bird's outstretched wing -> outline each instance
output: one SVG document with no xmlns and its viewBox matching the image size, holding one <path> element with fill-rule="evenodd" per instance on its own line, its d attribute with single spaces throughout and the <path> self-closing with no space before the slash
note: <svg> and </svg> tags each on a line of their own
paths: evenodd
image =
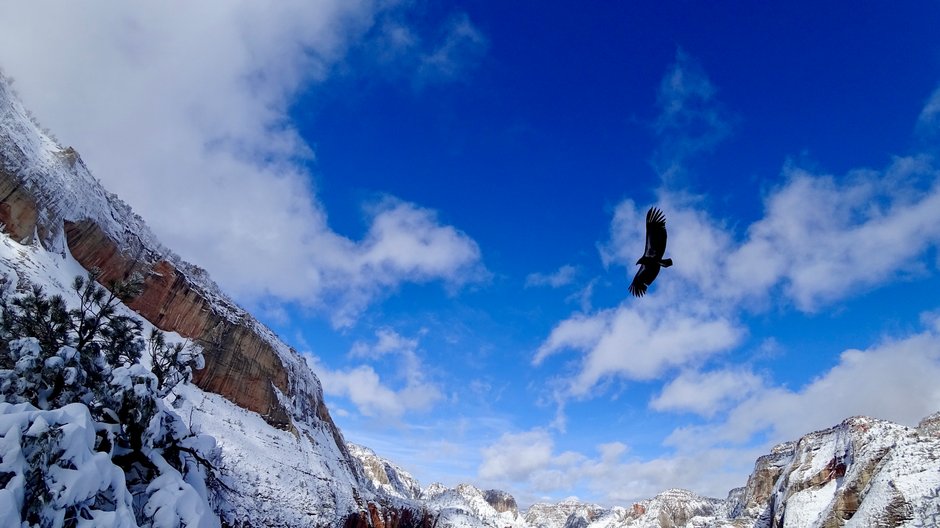
<svg viewBox="0 0 940 528">
<path fill-rule="evenodd" d="M 667 234 L 665 224 L 665 217 L 662 211 L 657 208 L 653 207 L 649 209 L 646 218 L 646 240 L 644 256 L 661 260 L 665 253 L 667 238 Z"/>
<path fill-rule="evenodd" d="M 630 293 L 637 297 L 641 297 L 645 295 L 649 286 L 657 276 L 660 270 L 660 265 L 649 265 L 641 264 L 639 269 L 635 275 L 633 280 L 628 289 Z"/>
</svg>

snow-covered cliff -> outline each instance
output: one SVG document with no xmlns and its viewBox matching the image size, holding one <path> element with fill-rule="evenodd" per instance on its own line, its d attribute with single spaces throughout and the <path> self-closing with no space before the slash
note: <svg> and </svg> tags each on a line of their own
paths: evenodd
<svg viewBox="0 0 940 528">
<path fill-rule="evenodd" d="M 771 528 L 940 526 L 940 417 L 940 413 L 927 417 L 916 429 L 866 417 L 852 417 L 829 429 L 810 433 L 795 441 L 782 444 L 758 459 L 745 487 L 733 489 L 725 500 L 702 497 L 685 490 L 667 490 L 653 498 L 625 507 L 604 508 L 575 501 L 533 505 L 525 515 L 529 524 L 541 528 L 607 528 L 622 527 L 645 528 L 686 527 Z"/>
<path fill-rule="evenodd" d="M 203 431 L 218 438 L 232 492 L 239 496 L 236 522 L 252 525 L 331 525 L 366 509 L 376 498 L 324 405 L 321 384 L 301 356 L 245 311 L 228 299 L 201 269 L 184 262 L 160 244 L 140 217 L 100 185 L 72 148 L 63 148 L 40 129 L 14 94 L 7 81 L 0 76 L 0 214 L 6 257 L 2 267 L 22 284 L 41 283 L 54 293 L 67 291 L 71 276 L 99 267 L 103 284 L 139 273 L 145 277 L 144 291 L 129 306 L 153 325 L 198 343 L 204 351 L 207 366 L 195 374 L 196 387 L 185 392 L 177 404 Z"/>
</svg>

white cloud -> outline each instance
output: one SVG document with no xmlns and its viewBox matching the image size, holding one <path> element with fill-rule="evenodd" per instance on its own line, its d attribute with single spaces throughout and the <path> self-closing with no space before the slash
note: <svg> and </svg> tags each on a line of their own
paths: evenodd
<svg viewBox="0 0 940 528">
<path fill-rule="evenodd" d="M 817 176 L 798 168 L 787 167 L 784 172 L 786 184 L 767 198 L 765 217 L 749 227 L 747 240 L 728 256 L 726 281 L 744 295 L 763 294 L 777 283 L 782 283 L 787 294 L 800 309 L 808 311 L 863 289 L 898 280 L 925 271 L 921 259 L 927 249 L 940 243 L 940 173 L 924 158 L 898 158 L 882 172 L 858 171 L 838 180 L 830 176 Z"/>
<path fill-rule="evenodd" d="M 548 357 L 568 348 L 579 349 L 592 348 L 607 325 L 603 317 L 593 317 L 581 314 L 577 314 L 563 321 L 556 325 L 547 339 L 539 348 L 533 360 L 533 364 L 538 366 Z"/>
<path fill-rule="evenodd" d="M 542 430 L 535 430 L 527 432 L 503 434 L 498 441 L 482 450 L 483 459 L 479 471 L 479 476 L 484 479 L 493 479 L 524 480 L 535 471 L 545 468 L 551 461 L 554 444 L 550 434 Z"/>
<path fill-rule="evenodd" d="M 940 388 L 935 381 L 940 378 L 940 335 L 931 330 L 902 339 L 888 340 L 866 350 L 851 349 L 842 352 L 836 365 L 801 388 L 793 390 L 780 386 L 763 387 L 732 407 L 725 418 L 706 425 L 678 428 L 669 438 L 668 443 L 681 449 L 702 449 L 727 443 L 747 444 L 760 434 L 766 434 L 770 443 L 796 439 L 810 431 L 829 427 L 852 415 L 865 415 L 913 426 L 923 417 L 940 409 Z"/>
<path fill-rule="evenodd" d="M 676 428 L 664 443 L 675 451 L 652 457 L 632 456 L 626 445 L 616 442 L 598 445 L 596 457 L 573 451 L 556 452 L 553 435 L 542 429 L 506 435 L 486 449 L 480 475 L 490 485 L 511 486 L 521 496 L 560 495 L 585 486 L 605 503 L 621 505 L 652 496 L 670 487 L 682 487 L 710 497 L 724 497 L 731 488 L 744 485 L 757 457 L 769 452 L 770 447 L 779 442 L 797 439 L 812 431 L 828 428 L 853 415 L 867 415 L 912 426 L 940 408 L 940 341 L 935 312 L 923 315 L 927 331 L 898 339 L 890 339 L 864 350 L 845 350 L 837 364 L 800 388 L 792 389 L 776 385 L 745 370 L 724 370 L 705 372 L 683 372 L 653 400 L 663 410 L 690 410 L 705 415 L 706 424 Z"/>
<path fill-rule="evenodd" d="M 718 317 L 699 317 L 690 313 L 659 306 L 645 310 L 624 304 L 615 309 L 604 310 L 592 315 L 577 315 L 558 324 L 536 353 L 534 363 L 539 364 L 547 357 L 565 350 L 574 350 L 584 355 L 578 373 L 570 380 L 568 391 L 575 396 L 585 396 L 604 376 L 617 375 L 634 380 L 653 380 L 671 368 L 699 362 L 738 343 L 741 337 L 741 330 L 725 319 Z"/>
<path fill-rule="evenodd" d="M 545 430 L 536 429 L 520 433 L 507 433 L 482 451 L 483 457 L 478 476 L 489 486 L 512 487 L 517 497 L 534 497 L 569 493 L 577 489 L 587 488 L 608 505 L 622 505 L 648 498 L 670 487 L 682 487 L 710 496 L 724 496 L 730 488 L 745 484 L 741 479 L 742 468 L 734 467 L 735 471 L 727 469 L 737 461 L 737 452 L 714 450 L 700 454 L 686 454 L 648 459 L 628 458 L 629 448 L 624 443 L 614 442 L 597 445 L 596 457 L 573 451 L 555 452 L 555 439 Z M 748 451 L 750 465 L 759 453 Z"/>
<path fill-rule="evenodd" d="M 362 244 L 362 250 L 359 256 L 362 279 L 394 285 L 402 276 L 414 280 L 425 280 L 438 277 L 443 277 L 457 283 L 467 280 L 475 280 L 479 278 L 472 273 L 481 271 L 474 266 L 480 261 L 480 250 L 474 241 L 453 227 L 440 225 L 432 212 L 409 204 L 387 199 L 374 216 L 371 228 Z"/>
<path fill-rule="evenodd" d="M 334 370 L 328 367 L 318 358 L 310 354 L 306 356 L 311 367 L 320 379 L 327 395 L 349 399 L 361 415 L 378 417 L 396 421 L 408 412 L 429 410 L 444 397 L 441 387 L 426 377 L 427 369 L 420 355 L 419 339 L 402 336 L 390 328 L 380 328 L 375 332 L 376 338 L 374 342 L 356 341 L 352 346 L 348 355 L 349 359 L 377 361 L 387 357 L 392 359 L 396 373 L 383 379 L 373 364 L 360 364 L 350 368 Z"/>
<path fill-rule="evenodd" d="M 321 381 L 326 395 L 334 397 L 347 398 L 356 408 L 359 413 L 365 416 L 375 417 L 391 422 L 395 422 L 408 412 L 427 411 L 442 398 L 442 393 L 435 384 L 427 382 L 419 375 L 408 380 L 405 385 L 397 390 L 393 388 L 369 365 L 361 365 L 348 369 L 333 370 L 325 366 L 318 358 L 308 355 L 308 364 Z"/>
<path fill-rule="evenodd" d="M 349 353 L 350 358 L 355 359 L 378 360 L 386 356 L 393 356 L 399 363 L 399 376 L 407 381 L 408 385 L 413 387 L 428 386 L 439 392 L 436 387 L 428 384 L 424 379 L 424 374 L 427 370 L 419 354 L 419 338 L 407 338 L 388 328 L 381 328 L 375 331 L 376 340 L 373 344 L 363 341 L 357 341 L 353 344 Z"/>
<path fill-rule="evenodd" d="M 569 265 L 562 265 L 559 269 L 552 273 L 532 273 L 527 276 L 525 283 L 525 287 L 548 286 L 554 288 L 558 288 L 572 283 L 577 273 L 577 269 L 573 266 Z"/>
<path fill-rule="evenodd" d="M 354 343 L 350 351 L 350 357 L 354 358 L 377 359 L 388 354 L 397 353 L 407 355 L 414 355 L 420 343 L 417 338 L 407 338 L 401 335 L 389 328 L 380 328 L 376 333 L 376 342 L 371 344 L 364 341 L 358 341 Z"/>
<path fill-rule="evenodd" d="M 817 175 L 788 164 L 783 171 L 784 183 L 766 196 L 764 217 L 748 226 L 742 241 L 724 224 L 708 215 L 694 197 L 660 189 L 658 204 L 666 213 L 669 241 L 666 252 L 675 262 L 653 286 L 654 290 L 671 287 L 684 290 L 686 298 L 691 296 L 730 310 L 750 301 L 763 301 L 778 289 L 801 310 L 810 312 L 862 290 L 926 273 L 923 255 L 940 243 L 940 173 L 925 157 L 898 158 L 882 171 L 856 170 L 841 178 L 828 175 Z M 617 264 L 627 267 L 628 279 L 643 248 L 645 211 L 628 199 L 617 206 L 612 220 L 610 240 L 600 248 L 606 265 Z"/>
<path fill-rule="evenodd" d="M 466 234 L 439 222 L 432 211 L 404 202 L 383 203 L 367 212 L 368 234 L 359 242 L 332 231 L 306 168 L 314 154 L 289 120 L 288 109 L 298 93 L 329 75 L 353 47 L 362 47 L 375 25 L 398 16 L 397 2 L 319 0 L 279 2 L 275 7 L 248 1 L 101 5 L 15 3 L 6 6 L 0 22 L 0 63 L 15 82 L 27 106 L 66 144 L 74 145 L 98 178 L 135 208 L 169 247 L 208 270 L 225 289 L 247 302 L 273 299 L 336 308 L 335 325 L 347 325 L 377 296 L 405 281 L 443 280 L 455 286 L 481 276 L 479 248 Z M 429 52 L 454 75 L 459 71 L 461 42 L 484 39 L 466 17 L 457 16 L 447 27 L 440 53 L 414 48 L 412 63 Z"/>
<path fill-rule="evenodd" d="M 650 402 L 650 408 L 661 411 L 688 411 L 709 417 L 730 404 L 745 398 L 762 385 L 762 379 L 754 373 L 744 370 L 718 370 L 706 372 L 685 371 L 665 385 L 660 394 Z"/>
</svg>

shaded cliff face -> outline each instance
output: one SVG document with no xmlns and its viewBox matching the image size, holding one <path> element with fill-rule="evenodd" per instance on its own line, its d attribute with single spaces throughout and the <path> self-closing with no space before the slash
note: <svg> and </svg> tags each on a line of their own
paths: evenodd
<svg viewBox="0 0 940 528">
<path fill-rule="evenodd" d="M 18 182 L 12 175 L 0 169 L 0 223 L 3 227 L 3 231 L 17 241 L 22 242 L 27 242 L 31 241 L 37 222 L 37 207 L 34 199 Z"/>
<path fill-rule="evenodd" d="M 501 490 L 492 489 L 484 491 L 484 498 L 497 512 L 502 513 L 508 512 L 514 515 L 518 515 L 518 507 L 515 498 L 510 494 Z"/>
</svg>

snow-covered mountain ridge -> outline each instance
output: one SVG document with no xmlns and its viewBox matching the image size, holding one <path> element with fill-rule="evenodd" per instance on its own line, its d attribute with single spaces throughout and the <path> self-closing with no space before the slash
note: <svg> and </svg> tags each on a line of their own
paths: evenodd
<svg viewBox="0 0 940 528">
<path fill-rule="evenodd" d="M 575 500 L 534 504 L 521 516 L 514 510 L 501 518 L 494 516 L 493 501 L 484 499 L 486 492 L 464 484 L 452 490 L 437 483 L 423 488 L 420 495 L 428 509 L 437 515 L 443 526 L 475 527 L 480 526 L 506 526 L 540 528 L 611 528 L 620 527 L 653 528 L 675 527 L 784 528 L 846 526 L 864 527 L 899 526 L 919 527 L 940 526 L 940 416 L 939 412 L 926 418 L 915 429 L 867 417 L 852 417 L 831 428 L 810 433 L 795 441 L 780 444 L 758 459 L 745 486 L 730 491 L 725 499 L 707 498 L 683 489 L 666 490 L 655 497 L 626 506 L 605 507 Z M 368 465 L 385 468 L 384 480 L 408 482 L 408 490 L 416 490 L 417 482 L 398 467 L 367 450 L 353 449 L 354 455 L 368 458 Z"/>
<path fill-rule="evenodd" d="M 203 345 L 207 367 L 196 374 L 196 385 L 178 389 L 173 406 L 204 433 L 214 436 L 220 446 L 233 506 L 226 521 L 238 526 L 513 527 L 665 527 L 940 526 L 940 414 L 932 415 L 914 429 L 865 417 L 850 418 L 839 425 L 778 446 L 758 461 L 745 486 L 731 491 L 725 499 L 704 498 L 685 490 L 668 490 L 648 500 L 609 508 L 572 501 L 535 505 L 520 513 L 511 494 L 463 484 L 451 489 L 437 483 L 423 488 L 408 472 L 365 448 L 348 446 L 330 417 L 319 381 L 300 356 L 221 292 L 204 271 L 183 261 L 158 242 L 141 218 L 99 184 L 72 148 L 63 148 L 39 129 L 2 78 L 0 82 L 0 271 L 22 283 L 41 283 L 54 292 L 65 292 L 72 277 L 94 266 L 102 269 L 104 281 L 138 272 L 145 276 L 145 292 L 129 306 L 152 324 Z"/>
</svg>

